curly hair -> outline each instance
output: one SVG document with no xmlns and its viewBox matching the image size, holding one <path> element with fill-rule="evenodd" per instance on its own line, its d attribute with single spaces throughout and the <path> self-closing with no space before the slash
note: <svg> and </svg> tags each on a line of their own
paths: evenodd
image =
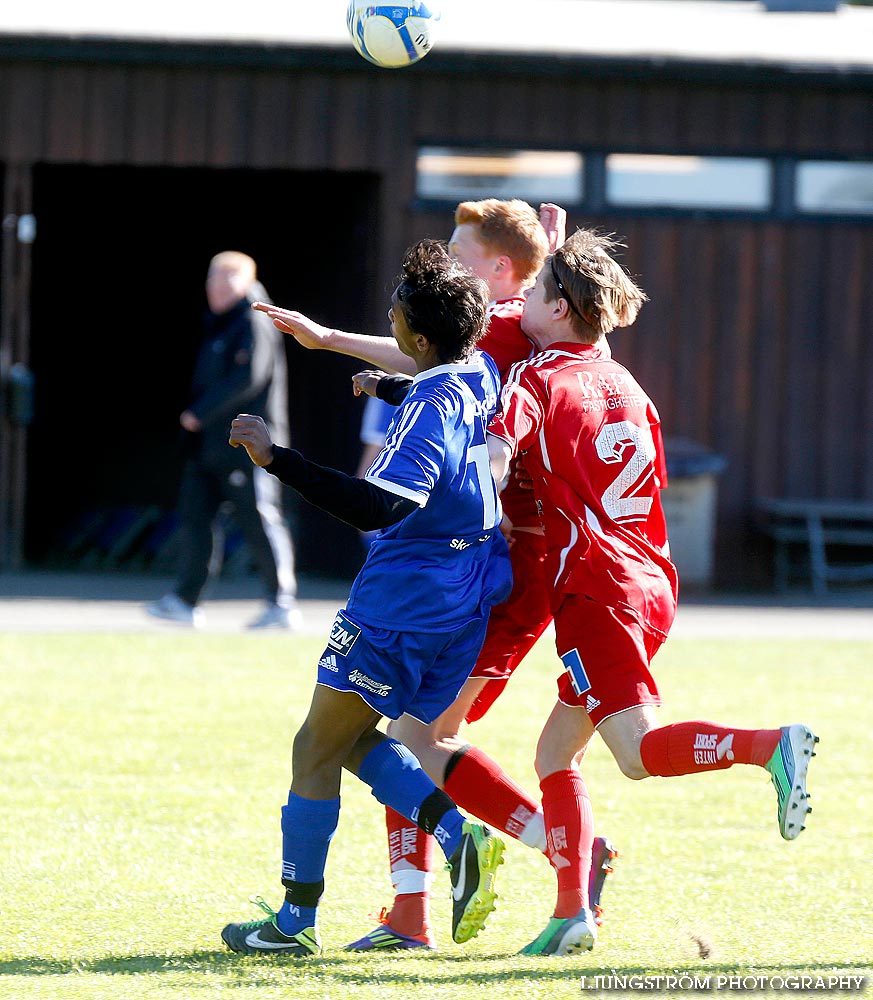
<svg viewBox="0 0 873 1000">
<path fill-rule="evenodd" d="M 553 254 L 543 272 L 544 291 L 547 302 L 562 296 L 568 303 L 575 331 L 591 343 L 616 328 L 632 325 L 648 297 L 634 282 L 627 271 L 611 254 L 622 245 L 613 234 L 604 234 L 594 229 L 580 229 L 569 237 Z"/>
<path fill-rule="evenodd" d="M 436 348 L 439 361 L 448 363 L 469 357 L 476 343 L 484 333 L 489 295 L 487 283 L 472 274 L 450 256 L 444 242 L 435 240 L 422 240 L 407 250 L 402 263 L 396 291 L 397 300 L 402 303 L 407 324 L 411 330 L 426 337 Z"/>
</svg>

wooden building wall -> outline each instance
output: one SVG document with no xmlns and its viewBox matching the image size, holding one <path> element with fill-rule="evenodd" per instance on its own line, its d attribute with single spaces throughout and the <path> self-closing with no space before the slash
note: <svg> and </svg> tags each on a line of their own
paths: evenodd
<svg viewBox="0 0 873 1000">
<path fill-rule="evenodd" d="M 403 248 L 422 235 L 449 235 L 450 213 L 422 210 L 415 202 L 415 154 L 418 141 L 588 150 L 873 158 L 873 82 L 836 77 L 797 81 L 789 74 L 714 75 L 582 65 L 543 67 L 543 73 L 494 58 L 485 73 L 468 61 L 431 57 L 421 72 L 389 73 L 311 58 L 283 67 L 253 55 L 213 64 L 201 51 L 196 60 L 164 54 L 149 64 L 120 55 L 92 60 L 10 58 L 0 64 L 0 161 L 13 173 L 38 163 L 108 164 L 361 171 L 379 174 L 380 259 L 374 262 L 372 308 L 362 325 L 375 328 L 384 312 L 380 291 L 388 287 Z M 726 583 L 763 581 L 766 553 L 750 531 L 751 503 L 758 494 L 873 499 L 873 349 L 869 332 L 873 310 L 873 224 L 860 222 L 601 213 L 594 217 L 571 216 L 571 225 L 596 223 L 627 238 L 627 263 L 651 298 L 634 328 L 613 335 L 613 352 L 633 369 L 659 405 L 667 435 L 693 438 L 728 458 L 719 493 L 719 579 Z"/>
</svg>

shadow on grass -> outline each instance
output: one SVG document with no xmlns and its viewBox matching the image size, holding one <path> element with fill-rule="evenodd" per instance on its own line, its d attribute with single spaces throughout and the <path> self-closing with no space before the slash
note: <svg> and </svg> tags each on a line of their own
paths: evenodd
<svg viewBox="0 0 873 1000">
<path fill-rule="evenodd" d="M 133 976 L 142 974 L 210 972 L 209 985 L 213 985 L 215 973 L 244 974 L 249 985 L 257 986 L 259 969 L 269 973 L 272 983 L 277 969 L 318 971 L 331 977 L 338 983 L 358 984 L 371 983 L 375 971 L 381 984 L 419 986 L 424 978 L 430 983 L 487 984 L 527 980 L 545 983 L 586 976 L 617 977 L 682 975 L 704 977 L 748 975 L 771 977 L 790 975 L 825 975 L 851 972 L 868 976 L 872 969 L 864 963 L 790 964 L 756 965 L 745 967 L 717 963 L 665 968 L 652 967 L 594 968 L 586 958 L 521 958 L 514 953 L 475 955 L 405 954 L 403 963 L 396 962 L 396 954 L 349 954 L 300 960 L 265 956 L 241 956 L 222 951 L 204 951 L 175 955 L 146 955 L 112 956 L 96 959 L 50 959 L 39 957 L 0 959 L 0 976 L 13 977 L 99 974 Z"/>
</svg>

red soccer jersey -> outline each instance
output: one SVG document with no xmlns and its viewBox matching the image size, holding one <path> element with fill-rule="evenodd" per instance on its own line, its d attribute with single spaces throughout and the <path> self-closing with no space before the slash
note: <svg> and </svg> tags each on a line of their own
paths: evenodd
<svg viewBox="0 0 873 1000">
<path fill-rule="evenodd" d="M 488 308 L 488 325 L 485 333 L 476 346 L 490 355 L 495 362 L 501 375 L 504 381 L 511 366 L 518 362 L 526 359 L 531 355 L 533 348 L 531 341 L 522 333 L 520 323 L 525 301 L 523 296 L 504 300 L 492 301 Z"/>
<path fill-rule="evenodd" d="M 486 333 L 476 346 L 487 353 L 493 358 L 504 382 L 512 365 L 529 358 L 534 346 L 522 332 L 520 323 L 525 301 L 522 297 L 491 302 L 488 311 L 489 322 Z M 528 489 L 520 488 L 514 474 L 501 495 L 501 502 L 506 515 L 515 527 L 532 528 L 540 525 L 533 493 Z"/>
<path fill-rule="evenodd" d="M 533 478 L 547 544 L 547 577 L 555 591 L 555 609 L 562 593 L 583 594 L 595 601 L 628 611 L 647 628 L 665 636 L 675 613 L 678 584 L 675 568 L 670 560 L 660 491 L 667 483 L 659 416 L 651 401 L 626 369 L 610 358 L 607 347 L 561 342 L 512 368 L 502 390 L 502 411 L 493 420 L 488 431 L 510 443 L 514 455 L 525 452 L 525 465 Z"/>
</svg>

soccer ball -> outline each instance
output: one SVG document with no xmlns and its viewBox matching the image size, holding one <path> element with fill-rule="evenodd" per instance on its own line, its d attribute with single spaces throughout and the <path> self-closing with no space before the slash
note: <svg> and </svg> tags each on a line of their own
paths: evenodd
<svg viewBox="0 0 873 1000">
<path fill-rule="evenodd" d="M 440 14 L 433 4 L 418 1 L 404 4 L 375 4 L 352 0 L 348 6 L 347 24 L 355 48 L 360 55 L 371 63 L 384 68 L 400 68 L 419 61 L 430 51 Z"/>
</svg>

